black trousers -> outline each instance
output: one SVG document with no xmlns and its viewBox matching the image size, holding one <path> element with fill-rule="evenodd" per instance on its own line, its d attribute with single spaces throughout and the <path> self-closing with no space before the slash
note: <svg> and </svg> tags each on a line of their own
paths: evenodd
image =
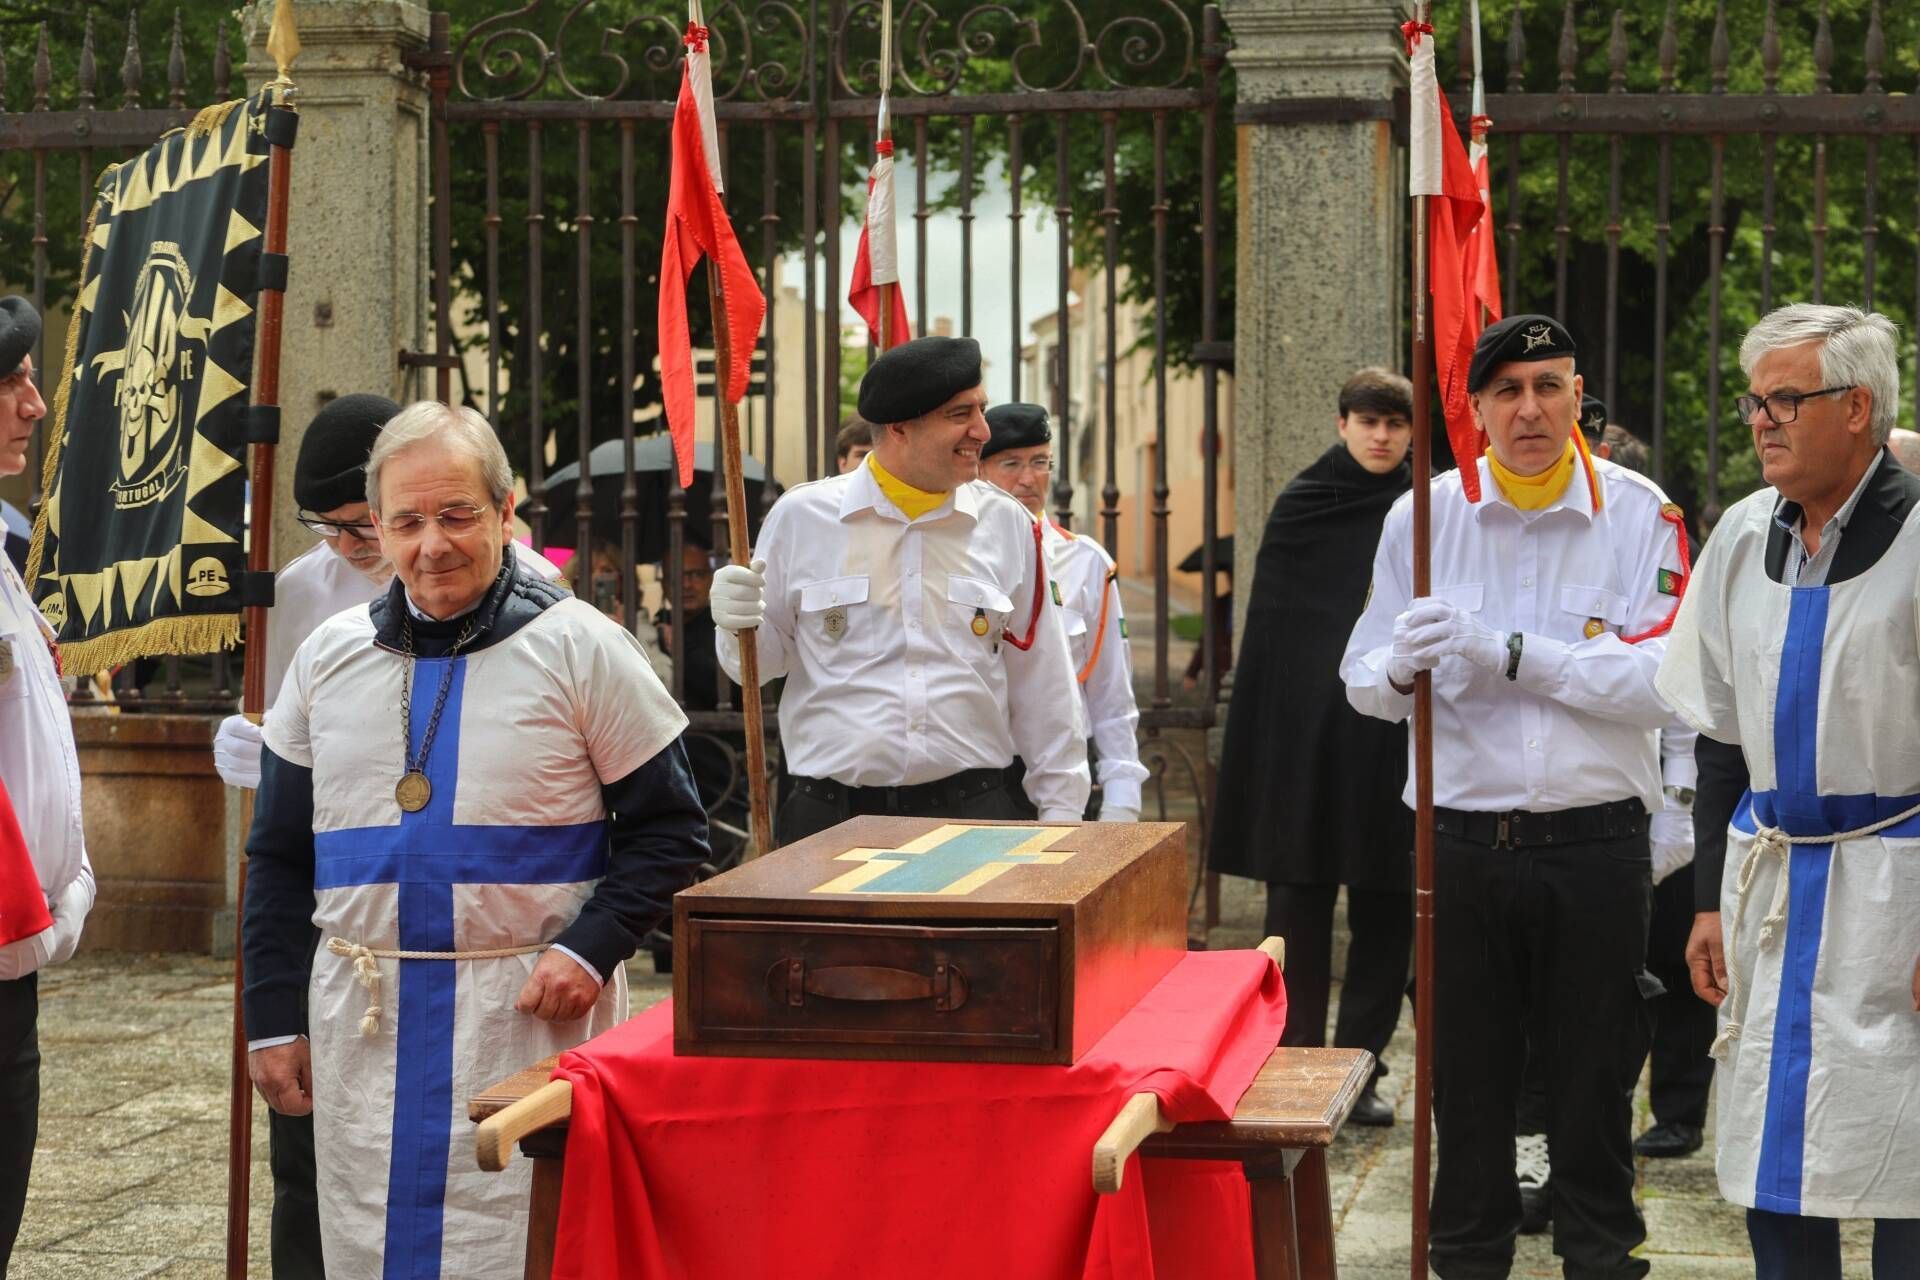
<svg viewBox="0 0 1920 1280">
<path fill-rule="evenodd" d="M 987 771 L 973 770 L 942 783 L 931 783 L 905 789 L 853 788 L 796 777 L 794 790 L 782 803 L 776 819 L 776 840 L 783 846 L 828 829 L 852 817 L 873 814 L 954 819 L 1023 821 L 1033 819 L 1036 813 L 1011 773 L 997 780 L 983 777 Z"/>
<path fill-rule="evenodd" d="M 1646 835 L 1519 849 L 1485 847 L 1440 832 L 1436 837 L 1434 1062 L 1438 1165 L 1431 1217 L 1432 1268 L 1446 1280 L 1508 1276 L 1521 1212 L 1514 1168 L 1515 1113 L 1526 1045 L 1534 1045 L 1549 1084 L 1547 1131 L 1553 1155 L 1554 1247 L 1570 1280 L 1644 1276 L 1650 1264 L 1628 1254 L 1645 1239 L 1645 1225 L 1633 1200 L 1635 1172 L 1631 1148 L 1631 1096 L 1649 1041 L 1644 962 L 1650 907 L 1650 856 Z"/>
<path fill-rule="evenodd" d="M 1755 1260 L 1756 1280 L 1841 1280 L 1842 1274 L 1838 1219 L 1792 1215 L 1751 1209 L 1747 1210 L 1747 1223 Z M 1907 1280 L 1920 1273 L 1920 1219 L 1876 1219 L 1873 1237 L 1871 1272 L 1873 1280 Z"/>
<path fill-rule="evenodd" d="M 1334 1045 L 1367 1049 L 1380 1059 L 1397 1026 L 1402 998 L 1406 992 L 1413 932 L 1413 900 L 1410 891 L 1347 889 L 1350 939 L 1341 998 L 1334 1034 Z M 1290 1046 L 1324 1046 L 1330 993 L 1334 911 L 1339 885 L 1267 885 L 1266 933 L 1286 940 L 1288 1016 L 1280 1043 Z M 1387 1072 L 1383 1064 L 1376 1066 L 1376 1080 Z"/>
<path fill-rule="evenodd" d="M 40 1056 L 37 1043 L 37 973 L 0 982 L 0 1278 L 5 1276 L 21 1224 L 37 1136 Z"/>
<path fill-rule="evenodd" d="M 270 1168 L 275 1183 L 270 1232 L 272 1274 L 275 1280 L 325 1280 L 318 1205 L 313 1116 L 286 1116 L 269 1110 Z"/>
<path fill-rule="evenodd" d="M 1714 1064 L 1708 1055 L 1717 1029 L 1714 1009 L 1693 992 L 1684 953 L 1694 917 L 1694 873 L 1690 863 L 1654 886 L 1646 968 L 1665 990 L 1648 1002 L 1653 1021 L 1651 1040 L 1650 1097 L 1654 1121 L 1705 1127 Z M 1546 1133 L 1548 1121 L 1547 1085 L 1543 1061 L 1530 1049 L 1517 1113 L 1516 1132 L 1522 1134 Z"/>
</svg>

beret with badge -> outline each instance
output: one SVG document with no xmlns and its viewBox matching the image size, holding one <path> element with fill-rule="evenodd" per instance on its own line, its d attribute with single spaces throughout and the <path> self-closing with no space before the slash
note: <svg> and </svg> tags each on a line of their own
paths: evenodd
<svg viewBox="0 0 1920 1280">
<path fill-rule="evenodd" d="M 373 446 L 387 422 L 399 412 L 398 404 L 382 396 L 367 394 L 352 394 L 332 399 L 313 417 L 301 441 L 295 464 L 293 485 L 295 500 L 301 508 L 314 513 L 323 513 L 366 500 L 365 468 Z"/>
<path fill-rule="evenodd" d="M 17 295 L 0 298 L 0 378 L 11 376 L 31 353 L 41 334 L 41 318 L 29 300 Z"/>
<path fill-rule="evenodd" d="M 1487 327 L 1476 343 L 1468 371 L 1467 390 L 1470 394 L 1479 392 L 1491 378 L 1494 370 L 1501 365 L 1512 362 L 1534 362 L 1577 355 L 1576 345 L 1565 327 L 1552 317 L 1536 314 L 1523 314 L 1509 317 Z"/>
<path fill-rule="evenodd" d="M 982 447 L 980 455 L 983 460 L 1005 449 L 1026 448 L 1051 443 L 1049 413 L 1043 406 L 1027 403 L 1009 403 L 993 407 L 986 412 L 985 417 L 991 433 L 989 441 Z"/>
<path fill-rule="evenodd" d="M 1608 420 L 1607 406 L 1598 398 L 1591 395 L 1583 395 L 1580 410 L 1579 429 L 1586 437 L 1589 443 L 1597 445 L 1602 439 Z"/>
<path fill-rule="evenodd" d="M 903 343 L 877 356 L 860 382 L 857 404 L 858 415 L 879 426 L 906 422 L 932 412 L 956 396 L 982 384 L 982 364 L 979 344 L 972 338 L 926 336 Z"/>
</svg>

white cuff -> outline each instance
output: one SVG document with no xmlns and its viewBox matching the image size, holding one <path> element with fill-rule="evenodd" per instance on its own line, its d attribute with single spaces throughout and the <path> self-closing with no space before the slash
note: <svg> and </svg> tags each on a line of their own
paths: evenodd
<svg viewBox="0 0 1920 1280">
<path fill-rule="evenodd" d="M 248 1041 L 248 1052 L 250 1053 L 295 1042 L 307 1038 L 299 1035 L 290 1035 L 286 1036 L 272 1037 Z"/>
<path fill-rule="evenodd" d="M 592 977 L 598 986 L 604 986 L 605 979 L 596 968 L 571 949 L 555 943 L 551 945 L 551 949 L 570 958 Z"/>
<path fill-rule="evenodd" d="M 1076 823 L 1082 820 L 1083 810 L 1061 809 L 1045 809 L 1040 811 L 1038 820 L 1044 823 Z"/>
</svg>

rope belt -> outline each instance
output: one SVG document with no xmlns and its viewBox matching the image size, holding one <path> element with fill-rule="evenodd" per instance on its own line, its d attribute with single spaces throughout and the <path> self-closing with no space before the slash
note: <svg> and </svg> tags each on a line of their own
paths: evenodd
<svg viewBox="0 0 1920 1280">
<path fill-rule="evenodd" d="M 381 975 L 377 960 L 479 960 L 523 955 L 543 951 L 550 945 L 546 943 L 468 951 L 431 951 L 373 948 L 334 936 L 327 941 L 327 950 L 335 955 L 352 960 L 356 977 L 369 994 L 370 1005 L 362 1017 L 359 1028 L 363 1037 L 377 1034 L 381 1013 Z"/>
<path fill-rule="evenodd" d="M 1741 1037 L 1748 993 L 1747 984 L 1739 972 L 1737 944 L 1740 926 L 1753 880 L 1763 859 L 1771 858 L 1779 862 L 1779 874 L 1767 916 L 1760 923 L 1759 946 L 1764 952 L 1778 936 L 1783 939 L 1789 904 L 1789 854 L 1793 845 L 1835 845 L 1868 836 L 1920 815 L 1920 803 L 1898 814 L 1854 830 L 1828 835 L 1790 836 L 1781 828 L 1760 826 L 1738 874 L 1733 923 L 1725 934 L 1728 980 L 1727 995 L 1728 1019 L 1709 1051 L 1717 1061 L 1726 1062 L 1731 1043 Z"/>
</svg>

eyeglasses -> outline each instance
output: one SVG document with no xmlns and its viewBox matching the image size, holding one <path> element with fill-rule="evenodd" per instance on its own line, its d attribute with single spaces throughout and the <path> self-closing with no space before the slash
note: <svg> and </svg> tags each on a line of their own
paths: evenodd
<svg viewBox="0 0 1920 1280">
<path fill-rule="evenodd" d="M 1801 402 L 1808 399 L 1841 393 L 1855 389 L 1854 383 L 1803 393 L 1780 392 L 1765 396 L 1743 395 L 1736 399 L 1736 407 L 1742 421 L 1751 421 L 1754 414 L 1764 408 L 1767 417 L 1773 424 L 1784 426 L 1797 421 Z"/>
<path fill-rule="evenodd" d="M 487 509 L 470 504 L 446 508 L 434 515 L 418 512 L 405 512 L 390 520 L 381 520 L 382 528 L 389 537 L 409 539 L 422 535 L 430 521 L 437 521 L 442 531 L 450 537 L 458 537 L 472 531 L 481 524 Z"/>
<path fill-rule="evenodd" d="M 1048 457 L 1041 456 L 1026 460 L 1012 457 L 997 457 L 988 460 L 988 465 L 1007 475 L 1014 475 L 1026 470 L 1030 470 L 1041 475 L 1049 474 L 1053 468 L 1053 461 Z"/>
<path fill-rule="evenodd" d="M 379 528 L 374 522 L 339 522 L 327 520 L 321 517 L 303 512 L 297 518 L 304 527 L 321 537 L 332 540 L 346 532 L 363 541 L 374 541 Z"/>
</svg>

